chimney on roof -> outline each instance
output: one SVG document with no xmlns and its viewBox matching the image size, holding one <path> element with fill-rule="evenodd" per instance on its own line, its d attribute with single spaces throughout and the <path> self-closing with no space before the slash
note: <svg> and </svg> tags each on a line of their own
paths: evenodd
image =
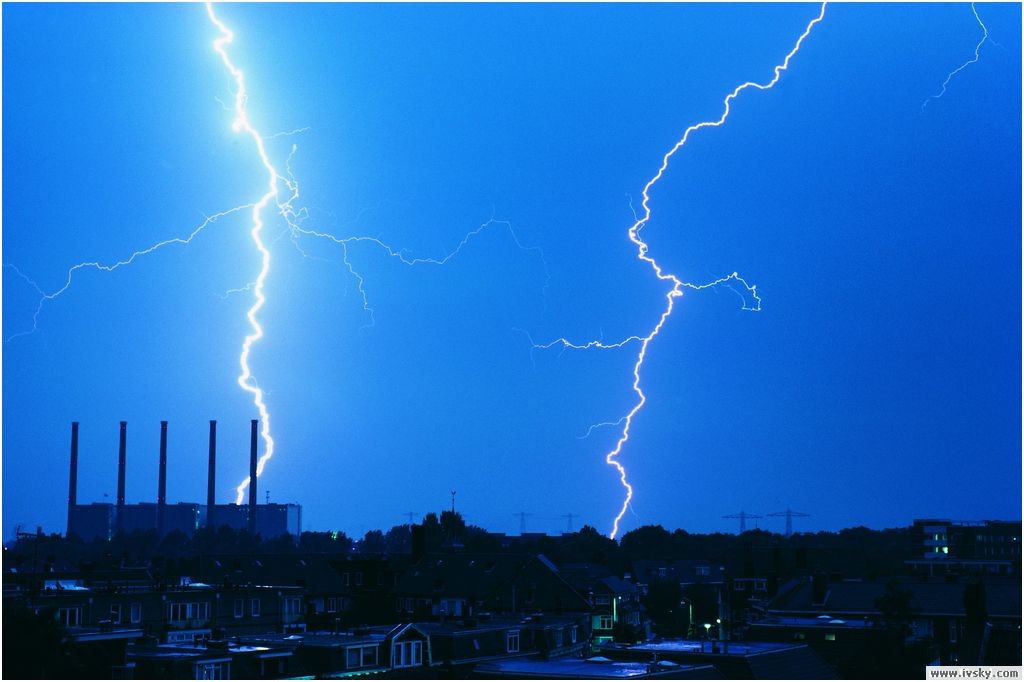
<svg viewBox="0 0 1024 682">
<path fill-rule="evenodd" d="M 126 435 L 127 421 L 120 421 L 119 449 L 118 470 L 117 497 L 117 508 L 116 527 L 118 531 L 122 530 L 123 526 L 125 499 L 126 454 Z"/>
<path fill-rule="evenodd" d="M 160 421 L 160 428 L 159 470 L 158 481 L 157 512 L 157 526 L 158 536 L 162 537 L 164 533 L 166 498 L 166 476 L 167 454 L 167 421 Z"/>
<path fill-rule="evenodd" d="M 210 420 L 209 425 L 209 449 L 208 472 L 208 483 L 206 517 L 206 528 L 215 528 L 214 523 L 215 492 L 216 452 L 216 420 Z"/>
<path fill-rule="evenodd" d="M 249 497 L 248 514 L 248 527 L 249 533 L 255 535 L 256 531 L 257 482 L 257 454 L 258 420 L 254 419 L 251 422 L 250 453 Z"/>
<path fill-rule="evenodd" d="M 73 526 L 74 509 L 77 504 L 77 481 L 78 459 L 78 433 L 79 423 L 76 421 L 72 421 L 71 427 L 70 464 L 69 481 L 68 504 L 67 535 L 72 534 Z"/>
</svg>

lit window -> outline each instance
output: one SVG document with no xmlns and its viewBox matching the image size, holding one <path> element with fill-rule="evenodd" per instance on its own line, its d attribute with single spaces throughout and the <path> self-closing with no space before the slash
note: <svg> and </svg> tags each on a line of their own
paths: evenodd
<svg viewBox="0 0 1024 682">
<path fill-rule="evenodd" d="M 613 626 L 613 619 L 611 615 L 599 615 L 598 618 L 598 629 L 605 630 L 611 630 Z"/>
<path fill-rule="evenodd" d="M 200 680 L 207 680 L 228 679 L 230 676 L 230 663 L 224 663 L 219 662 L 215 663 L 199 663 L 195 664 L 195 679 Z"/>
<path fill-rule="evenodd" d="M 169 620 L 174 622 L 181 623 L 194 620 L 201 621 L 207 620 L 209 616 L 209 602 L 190 603 L 168 603 Z"/>
<path fill-rule="evenodd" d="M 942 552 L 943 554 L 947 554 L 949 553 L 949 549 L 948 546 L 943 546 L 942 548 Z"/>
<path fill-rule="evenodd" d="M 837 636 L 833 633 L 826 633 L 825 636 L 825 640 L 828 641 L 835 641 Z"/>
<path fill-rule="evenodd" d="M 349 669 L 372 666 L 377 664 L 377 648 L 374 646 L 366 647 L 352 647 L 347 650 L 347 666 Z"/>
<path fill-rule="evenodd" d="M 422 641 L 407 641 L 405 642 L 396 642 L 392 648 L 392 667 L 397 668 L 418 666 L 422 664 Z"/>
<path fill-rule="evenodd" d="M 506 639 L 507 645 L 507 653 L 516 653 L 520 651 L 520 630 L 508 630 Z"/>
<path fill-rule="evenodd" d="M 301 613 L 301 599 L 298 597 L 286 597 L 283 604 L 284 608 L 284 616 L 299 616 Z"/>
<path fill-rule="evenodd" d="M 57 618 L 60 623 L 66 627 L 76 627 L 81 625 L 81 607 L 63 607 L 58 609 Z"/>
</svg>

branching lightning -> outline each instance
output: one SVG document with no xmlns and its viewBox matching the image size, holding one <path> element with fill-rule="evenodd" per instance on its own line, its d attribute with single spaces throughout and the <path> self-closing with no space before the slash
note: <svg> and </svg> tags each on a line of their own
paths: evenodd
<svg viewBox="0 0 1024 682">
<path fill-rule="evenodd" d="M 260 417 L 261 437 L 264 443 L 264 450 L 257 463 L 256 476 L 261 475 L 268 461 L 273 457 L 274 443 L 271 433 L 269 412 L 265 403 L 263 391 L 253 377 L 249 364 L 249 357 L 253 345 L 265 335 L 256 315 L 266 302 L 264 287 L 270 268 L 271 256 L 262 238 L 264 224 L 262 212 L 273 199 L 283 215 L 290 206 L 290 199 L 279 203 L 278 181 L 281 177 L 268 156 L 264 139 L 252 124 L 247 111 L 247 92 L 244 72 L 233 63 L 228 54 L 227 47 L 234 39 L 233 33 L 216 16 L 212 4 L 208 2 L 206 6 L 208 17 L 222 35 L 213 41 L 213 46 L 235 83 L 234 112 L 234 130 L 250 136 L 255 144 L 262 164 L 268 175 L 267 190 L 252 207 L 252 225 L 250 236 L 261 257 L 261 267 L 252 287 L 254 302 L 246 314 L 252 331 L 244 338 L 239 359 L 241 372 L 237 379 L 238 385 L 251 395 Z M 241 504 L 250 481 L 248 475 L 236 489 L 236 504 Z"/>
<path fill-rule="evenodd" d="M 376 237 L 362 236 L 339 237 L 330 233 L 304 228 L 295 223 L 290 223 L 293 234 L 323 239 L 340 246 L 342 250 L 342 259 L 350 274 L 356 279 L 364 310 L 369 315 L 372 325 L 373 321 L 373 310 L 364 287 L 365 279 L 354 267 L 349 258 L 349 247 L 358 244 L 366 244 L 379 248 L 388 256 L 407 266 L 429 265 L 444 266 L 456 257 L 475 237 L 492 228 L 503 227 L 507 230 L 513 241 L 520 250 L 536 252 L 547 273 L 547 262 L 540 247 L 523 245 L 510 222 L 496 219 L 492 217 L 473 230 L 467 233 L 453 250 L 439 258 L 409 257 L 402 251 L 395 248 Z"/>
<path fill-rule="evenodd" d="M 224 110 L 234 113 L 234 131 L 250 136 L 255 144 L 262 165 L 267 174 L 266 190 L 256 203 L 241 205 L 208 217 L 186 236 L 167 239 L 132 253 L 129 257 L 110 264 L 93 261 L 79 263 L 68 269 L 62 286 L 51 292 L 46 291 L 14 264 L 5 263 L 3 267 L 11 270 L 37 292 L 39 298 L 33 313 L 31 328 L 11 335 L 4 342 L 34 333 L 38 328 L 39 317 L 45 305 L 68 291 L 79 270 L 93 269 L 107 273 L 132 264 L 137 260 L 170 245 L 188 245 L 204 230 L 223 217 L 249 209 L 251 213 L 250 237 L 261 259 L 261 266 L 256 278 L 244 286 L 223 292 L 224 299 L 234 294 L 251 293 L 255 301 L 246 313 L 251 332 L 244 337 L 239 357 L 240 374 L 237 378 L 238 385 L 251 396 L 259 414 L 264 451 L 257 464 L 257 477 L 261 475 L 274 453 L 274 443 L 270 428 L 270 415 L 261 389 L 252 373 L 249 362 L 252 347 L 264 334 L 257 315 L 266 302 L 264 287 L 270 270 L 271 254 L 264 239 L 264 211 L 272 204 L 286 224 L 293 244 L 305 255 L 298 243 L 300 237 L 328 240 L 341 247 L 345 266 L 357 283 L 364 310 L 373 322 L 373 313 L 364 285 L 365 279 L 349 258 L 349 248 L 358 244 L 366 244 L 382 250 L 389 256 L 408 266 L 427 265 L 446 265 L 476 237 L 487 230 L 505 227 L 519 250 L 537 252 L 547 273 L 547 262 L 540 247 L 524 245 L 509 222 L 491 218 L 465 235 L 453 250 L 439 258 L 412 258 L 377 237 L 362 236 L 344 237 L 302 227 L 308 216 L 306 209 L 293 208 L 300 195 L 299 186 L 292 173 L 290 164 L 297 148 L 294 144 L 285 163 L 285 173 L 280 173 L 274 165 L 266 148 L 267 141 L 308 132 L 310 128 L 304 127 L 264 136 L 254 126 L 248 115 L 248 97 L 245 74 L 230 58 L 227 47 L 233 40 L 234 34 L 216 15 L 211 2 L 204 5 L 209 20 L 220 34 L 213 42 L 213 47 L 234 83 L 234 97 L 231 106 L 217 98 Z M 236 503 L 242 503 L 250 481 L 247 476 L 236 488 Z"/>
<path fill-rule="evenodd" d="M 930 101 L 939 99 L 945 94 L 950 83 L 955 76 L 970 65 L 979 61 L 980 57 L 980 51 L 983 45 L 989 38 L 989 33 L 987 27 L 981 19 L 973 2 L 972 1 L 971 6 L 974 16 L 982 30 L 983 34 L 975 49 L 973 58 L 972 58 L 948 74 L 941 87 L 941 91 L 937 94 L 929 97 L 922 103 L 921 110 L 923 113 Z"/>
<path fill-rule="evenodd" d="M 774 87 L 816 24 L 823 20 L 827 3 L 822 3 L 819 15 L 810 21 L 792 49 L 774 69 L 774 76 L 766 83 L 746 82 L 735 88 L 723 101 L 724 109 L 722 115 L 716 120 L 701 122 L 687 128 L 677 143 L 664 155 L 658 171 L 645 185 L 642 192 L 642 212 L 628 230 L 629 239 L 636 245 L 638 258 L 649 265 L 658 279 L 672 285 L 665 295 L 666 305 L 654 327 L 644 336 L 632 335 L 616 343 L 593 341 L 580 344 L 561 338 L 543 345 L 534 344 L 534 349 L 544 349 L 556 346 L 574 349 L 617 349 L 633 343 L 639 343 L 639 350 L 633 369 L 633 390 L 637 397 L 636 405 L 618 422 L 624 425 L 613 449 L 606 454 L 605 461 L 616 469 L 626 494 L 620 509 L 613 521 L 610 536 L 613 540 L 619 532 L 619 524 L 630 505 L 634 492 L 625 468 L 619 460 L 622 450 L 629 438 L 633 420 L 648 400 L 641 388 L 641 371 L 650 344 L 658 335 L 673 312 L 675 300 L 683 295 L 684 288 L 697 291 L 733 282 L 743 285 L 755 302 L 753 307 L 742 306 L 746 310 L 760 310 L 761 301 L 754 286 L 749 284 L 736 273 L 705 284 L 688 283 L 667 272 L 648 254 L 649 246 L 641 237 L 641 231 L 651 219 L 650 192 L 663 176 L 668 167 L 670 159 L 685 145 L 694 132 L 723 125 L 730 114 L 732 102 L 746 89 L 768 90 Z"/>
<path fill-rule="evenodd" d="M 505 225 L 515 243 L 522 250 L 537 251 L 547 270 L 543 254 L 539 247 L 526 247 L 520 241 L 510 223 L 492 218 L 464 236 L 454 250 L 441 258 L 410 258 L 378 238 L 365 236 L 341 237 L 300 226 L 307 217 L 306 209 L 293 209 L 300 195 L 299 185 L 292 175 L 290 163 L 296 151 L 294 144 L 286 162 L 284 175 L 275 168 L 266 150 L 264 137 L 254 128 L 247 114 L 247 96 L 244 73 L 229 58 L 226 47 L 233 39 L 233 33 L 215 15 L 212 3 L 206 2 L 208 17 L 222 35 L 214 41 L 214 47 L 234 80 L 236 89 L 234 102 L 235 130 L 249 135 L 256 144 L 260 159 L 269 177 L 267 191 L 253 207 L 251 237 L 262 257 L 262 267 L 255 281 L 245 288 L 253 292 L 255 300 L 247 315 L 252 331 L 244 340 L 239 360 L 242 372 L 238 378 L 239 387 L 251 394 L 260 415 L 264 452 L 258 460 L 256 475 L 260 476 L 274 452 L 274 442 L 271 435 L 269 415 L 262 390 L 254 380 L 248 361 L 252 345 L 263 337 L 263 330 L 256 317 L 265 302 L 264 286 L 270 268 L 270 253 L 263 240 L 263 211 L 273 199 L 277 210 L 288 226 L 293 242 L 302 253 L 297 241 L 300 236 L 324 239 L 341 246 L 343 263 L 357 283 L 364 309 L 373 321 L 373 313 L 364 287 L 365 279 L 349 259 L 349 247 L 355 244 L 368 243 L 381 249 L 389 256 L 408 266 L 425 264 L 444 265 L 456 257 L 473 238 L 495 225 Z M 241 505 L 250 481 L 247 476 L 236 489 L 236 503 Z M 292 135 L 309 129 L 301 128 L 270 137 Z M 286 192 L 279 192 L 279 185 L 284 185 Z"/>
<path fill-rule="evenodd" d="M 19 332 L 5 339 L 5 342 L 34 333 L 38 328 L 38 318 L 45 304 L 58 298 L 70 288 L 76 273 L 81 270 L 92 269 L 104 272 L 111 272 L 134 263 L 136 259 L 144 257 L 170 245 L 188 245 L 204 230 L 219 219 L 250 207 L 249 205 L 243 205 L 208 217 L 187 236 L 182 238 L 177 237 L 161 241 L 144 249 L 133 252 L 128 258 L 109 264 L 93 261 L 78 263 L 67 270 L 64 283 L 60 288 L 48 293 L 44 291 L 31 279 L 26 276 L 14 264 L 5 264 L 4 267 L 11 268 L 37 291 L 40 296 L 33 314 L 31 329 Z"/>
</svg>

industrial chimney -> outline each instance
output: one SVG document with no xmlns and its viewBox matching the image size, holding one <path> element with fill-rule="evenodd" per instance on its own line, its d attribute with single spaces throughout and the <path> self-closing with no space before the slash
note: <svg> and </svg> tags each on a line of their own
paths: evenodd
<svg viewBox="0 0 1024 682">
<path fill-rule="evenodd" d="M 120 421 L 120 427 L 118 472 L 117 497 L 117 514 L 116 527 L 118 531 L 122 530 L 123 526 L 125 499 L 126 454 L 126 435 L 127 421 Z"/>
<path fill-rule="evenodd" d="M 258 420 L 254 419 L 251 422 L 250 455 L 249 500 L 248 530 L 250 534 L 255 535 L 256 531 L 257 482 L 257 438 Z"/>
<path fill-rule="evenodd" d="M 160 428 L 159 471 L 158 485 L 157 508 L 157 527 L 158 537 L 163 537 L 165 528 L 166 496 L 166 476 L 167 454 L 167 421 L 160 421 Z"/>
<path fill-rule="evenodd" d="M 73 521 L 75 510 L 77 503 L 77 480 L 78 458 L 78 431 L 79 423 L 76 421 L 72 421 L 71 427 L 70 465 L 69 480 L 68 505 L 67 535 L 70 536 L 73 529 Z"/>
<path fill-rule="evenodd" d="M 216 464 L 216 420 L 210 420 L 209 437 L 208 489 L 207 495 L 206 528 L 215 528 L 214 523 Z"/>
</svg>

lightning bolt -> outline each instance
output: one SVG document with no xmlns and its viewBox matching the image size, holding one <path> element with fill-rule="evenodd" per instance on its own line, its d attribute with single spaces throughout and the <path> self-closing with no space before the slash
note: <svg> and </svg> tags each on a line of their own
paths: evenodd
<svg viewBox="0 0 1024 682">
<path fill-rule="evenodd" d="M 546 271 L 545 291 L 550 277 L 544 252 L 540 247 L 524 245 L 510 222 L 492 217 L 476 228 L 465 234 L 457 246 L 446 254 L 438 258 L 430 257 L 407 257 L 404 251 L 399 250 L 376 237 L 364 236 L 339 237 L 333 234 L 302 227 L 296 224 L 290 225 L 294 235 L 323 239 L 340 246 L 342 250 L 342 260 L 350 274 L 355 278 L 362 301 L 364 311 L 369 315 L 372 326 L 374 313 L 364 286 L 365 278 L 355 268 L 350 259 L 349 248 L 358 244 L 366 244 L 378 248 L 388 256 L 407 266 L 415 266 L 426 265 L 443 266 L 459 255 L 471 241 L 483 232 L 502 227 L 508 232 L 513 242 L 520 250 L 537 253 Z"/>
<path fill-rule="evenodd" d="M 70 267 L 66 273 L 64 285 L 50 292 L 46 292 L 35 282 L 14 265 L 9 263 L 3 265 L 13 270 L 39 293 L 39 298 L 33 314 L 31 328 L 14 334 L 3 340 L 8 342 L 16 338 L 33 334 L 38 328 L 38 318 L 46 304 L 57 299 L 70 288 L 76 274 L 80 271 L 91 269 L 103 272 L 111 272 L 133 264 L 137 260 L 171 245 L 188 245 L 201 233 L 219 219 L 250 207 L 250 205 L 243 205 L 209 216 L 189 234 L 185 237 L 177 237 L 161 241 L 141 250 L 135 251 L 127 258 L 107 264 L 96 261 L 81 262 Z"/>
<path fill-rule="evenodd" d="M 226 48 L 234 40 L 234 34 L 215 14 L 212 3 L 207 2 L 205 6 L 210 20 L 221 34 L 214 40 L 213 46 L 235 83 L 235 91 L 233 111 L 235 116 L 233 124 L 235 131 L 250 136 L 254 142 L 262 165 L 267 173 L 267 190 L 252 207 L 250 236 L 261 258 L 261 267 L 252 287 L 254 302 L 246 314 L 251 330 L 244 338 L 239 358 L 240 373 L 236 381 L 240 388 L 251 395 L 260 417 L 260 434 L 264 444 L 264 450 L 257 463 L 256 476 L 260 476 L 274 452 L 274 441 L 271 434 L 270 415 L 265 402 L 263 391 L 253 377 L 249 362 L 252 346 L 265 335 L 257 317 L 266 300 L 264 286 L 270 270 L 271 255 L 264 242 L 262 236 L 264 226 L 263 211 L 273 201 L 279 212 L 285 214 L 290 207 L 291 198 L 279 203 L 278 182 L 281 176 L 272 163 L 267 152 L 264 138 L 253 125 L 248 115 L 246 81 L 244 72 L 233 63 Z M 251 480 L 248 476 L 236 487 L 236 504 L 241 504 Z"/>
<path fill-rule="evenodd" d="M 639 260 L 648 264 L 658 279 L 672 285 L 665 295 L 665 308 L 652 329 L 645 335 L 632 335 L 616 343 L 593 341 L 580 344 L 561 338 L 543 345 L 534 344 L 534 349 L 544 349 L 556 346 L 580 350 L 589 349 L 615 349 L 636 343 L 640 346 L 633 370 L 633 390 L 637 397 L 637 403 L 619 422 L 624 425 L 615 446 L 605 457 L 606 463 L 615 468 L 626 494 L 620 509 L 613 521 L 609 537 L 614 539 L 619 531 L 619 525 L 629 506 L 634 494 L 633 486 L 629 482 L 626 469 L 618 459 L 629 438 L 633 420 L 648 400 L 641 387 L 641 372 L 649 346 L 658 335 L 673 312 L 675 300 L 683 295 L 684 289 L 698 291 L 733 282 L 741 284 L 755 301 L 753 307 L 742 306 L 744 310 L 760 310 L 761 299 L 757 295 L 756 286 L 750 285 L 737 272 L 704 285 L 686 282 L 667 272 L 648 254 L 649 246 L 641 237 L 641 232 L 651 218 L 650 193 L 663 176 L 671 159 L 687 142 L 692 134 L 702 129 L 722 126 L 729 117 L 733 100 L 747 89 L 768 90 L 774 87 L 816 24 L 824 19 L 827 3 L 821 5 L 819 15 L 811 20 L 781 64 L 774 67 L 774 76 L 766 83 L 746 82 L 736 87 L 723 101 L 724 111 L 717 120 L 705 121 L 689 126 L 670 150 L 665 153 L 658 171 L 645 185 L 642 192 L 642 214 L 638 217 L 634 212 L 635 221 L 628 230 L 628 237 L 636 247 Z"/>
<path fill-rule="evenodd" d="M 373 313 L 365 288 L 365 279 L 349 259 L 349 247 L 358 244 L 368 244 L 382 250 L 389 256 L 408 266 L 429 265 L 443 266 L 453 259 L 478 235 L 495 226 L 504 226 L 520 250 L 537 252 L 547 272 L 547 264 L 541 248 L 524 246 L 510 223 L 492 218 L 465 235 L 456 248 L 441 258 L 409 258 L 401 251 L 375 237 L 363 236 L 339 237 L 330 233 L 301 227 L 308 215 L 305 209 L 295 210 L 293 206 L 300 196 L 300 188 L 291 171 L 290 162 L 297 149 L 293 144 L 283 175 L 275 168 L 266 150 L 265 143 L 270 137 L 263 137 L 252 124 L 247 113 L 247 95 L 244 72 L 230 60 L 226 47 L 233 39 L 233 33 L 215 14 L 212 3 L 206 2 L 207 16 L 221 34 L 212 45 L 235 82 L 234 115 L 234 129 L 249 135 L 254 141 L 262 164 L 268 175 L 267 191 L 252 207 L 251 237 L 261 256 L 262 266 L 257 278 L 244 289 L 252 291 L 255 300 L 247 315 L 252 332 L 245 337 L 239 359 L 241 373 L 238 378 L 238 385 L 251 395 L 260 415 L 264 452 L 258 460 L 256 474 L 258 478 L 273 455 L 274 443 L 270 430 L 270 416 L 264 400 L 264 393 L 255 380 L 249 366 L 249 356 L 253 345 L 264 336 L 256 315 L 265 303 L 264 285 L 270 269 L 270 253 L 263 240 L 263 211 L 273 201 L 286 224 L 296 248 L 305 256 L 298 242 L 302 236 L 326 240 L 341 246 L 343 263 L 356 281 L 364 309 L 373 321 Z M 247 476 L 236 488 L 236 504 L 241 504 L 251 480 Z M 309 130 L 301 128 L 271 137 L 291 135 Z M 283 185 L 286 191 L 282 193 L 278 188 Z"/>
<path fill-rule="evenodd" d="M 970 65 L 979 61 L 980 57 L 980 50 L 985 42 L 989 39 L 989 33 L 987 28 L 981 19 L 973 2 L 972 1 L 971 6 L 974 16 L 982 30 L 983 34 L 975 49 L 973 58 L 969 60 L 948 74 L 941 87 L 941 91 L 937 94 L 929 97 L 922 103 L 921 110 L 923 113 L 930 101 L 939 99 L 945 94 L 951 81 L 958 73 L 962 71 Z"/>
<path fill-rule="evenodd" d="M 39 318 L 45 306 L 65 293 L 84 269 L 110 272 L 133 264 L 139 259 L 171 245 L 188 245 L 201 233 L 220 219 L 247 210 L 251 210 L 250 236 L 261 259 L 261 266 L 256 278 L 243 287 L 228 290 L 221 297 L 225 299 L 233 294 L 251 293 L 255 301 L 246 313 L 251 332 L 245 336 L 240 351 L 238 385 L 251 396 L 260 416 L 264 452 L 257 462 L 257 477 L 261 475 L 274 452 L 274 442 L 270 428 L 270 415 L 262 391 L 252 373 L 249 362 L 252 347 L 264 334 L 257 315 L 266 302 L 264 287 L 270 270 L 271 254 L 264 239 L 264 212 L 272 204 L 287 226 L 287 233 L 298 250 L 306 256 L 299 245 L 299 237 L 324 239 L 341 246 L 345 265 L 357 283 L 364 309 L 373 321 L 373 313 L 364 285 L 365 279 L 349 258 L 349 248 L 363 243 L 382 250 L 389 256 L 408 266 L 431 265 L 443 266 L 459 255 L 474 238 L 491 229 L 505 228 L 519 250 L 537 252 L 547 274 L 549 266 L 540 247 L 524 245 L 510 223 L 493 217 L 465 235 L 453 250 L 438 258 L 408 257 L 404 252 L 375 237 L 362 236 L 344 237 L 302 227 L 309 214 L 305 208 L 295 209 L 294 205 L 300 196 L 299 183 L 294 179 L 290 164 L 298 148 L 293 144 L 282 174 L 275 167 L 266 148 L 266 142 L 273 139 L 294 136 L 311 130 L 305 127 L 264 136 L 256 129 L 248 115 L 248 97 L 245 74 L 230 58 L 227 48 L 235 35 L 216 15 L 211 2 L 204 4 L 209 20 L 220 34 L 213 42 L 213 47 L 234 82 L 234 98 L 231 107 L 217 99 L 224 109 L 234 114 L 233 130 L 247 135 L 253 140 L 262 165 L 267 174 L 266 190 L 256 203 L 246 204 L 209 216 L 186 236 L 163 240 L 113 263 L 94 261 L 78 263 L 67 270 L 63 285 L 48 293 L 13 263 L 4 263 L 3 268 L 11 270 L 37 292 L 38 297 L 30 329 L 18 332 L 4 339 L 4 343 L 38 331 Z M 236 488 L 236 504 L 243 502 L 250 480 L 247 476 Z"/>
</svg>

